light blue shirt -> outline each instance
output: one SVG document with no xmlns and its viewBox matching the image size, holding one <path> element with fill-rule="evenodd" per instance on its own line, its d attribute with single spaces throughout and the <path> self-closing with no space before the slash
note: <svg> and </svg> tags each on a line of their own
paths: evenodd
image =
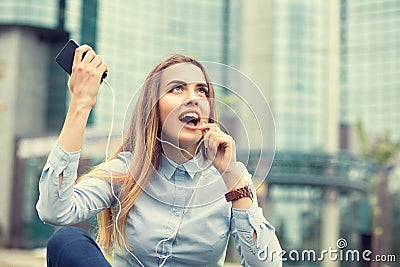
<svg viewBox="0 0 400 267">
<path fill-rule="evenodd" d="M 144 191 L 139 197 L 129 213 L 126 226 L 127 241 L 131 247 L 134 254 L 144 266 L 159 266 L 167 256 L 163 266 L 223 266 L 229 235 L 233 236 L 243 266 L 283 266 L 280 258 L 281 248 L 273 227 L 264 217 L 261 210 L 258 206 L 255 189 L 250 175 L 242 163 L 237 164 L 243 173 L 243 177 L 251 186 L 254 198 L 252 206 L 247 210 L 236 209 L 223 198 L 227 190 L 221 176 L 213 166 L 200 154 L 193 159 L 181 165 L 176 164 L 163 155 L 160 171 L 154 173 Z M 87 177 L 75 185 L 80 152 L 67 153 L 57 143 L 49 156 L 39 181 L 40 196 L 36 207 L 39 215 L 43 222 L 55 225 L 68 225 L 77 223 L 90 218 L 108 207 L 115 207 L 116 200 L 112 192 L 109 180 Z M 115 160 L 108 162 L 107 169 L 116 173 L 128 173 L 132 157 L 131 152 L 121 152 Z M 133 256 L 124 249 L 121 251 L 115 250 L 114 267 L 141 266 Z M 57 183 L 62 172 L 63 179 L 60 189 Z M 271 257 L 265 257 L 265 252 L 271 253 Z M 114 181 L 113 188 L 118 191 Z M 256 231 L 256 240 L 252 239 Z"/>
</svg>

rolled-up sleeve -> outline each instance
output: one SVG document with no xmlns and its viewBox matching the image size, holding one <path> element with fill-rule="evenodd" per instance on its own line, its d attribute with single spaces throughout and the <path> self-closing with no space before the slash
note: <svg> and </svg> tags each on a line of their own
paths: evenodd
<svg viewBox="0 0 400 267">
<path fill-rule="evenodd" d="M 111 191 L 110 183 L 103 179 L 86 178 L 77 184 L 75 182 L 77 178 L 77 172 L 80 156 L 80 152 L 69 153 L 63 150 L 60 145 L 56 143 L 50 154 L 44 167 L 39 182 L 39 198 L 36 207 L 39 216 L 43 222 L 55 225 L 65 225 L 74 224 L 82 221 L 88 219 L 100 211 L 111 206 L 113 197 Z M 62 174 L 62 182 L 59 187 L 59 178 Z"/>
<path fill-rule="evenodd" d="M 250 186 L 254 197 L 253 202 L 249 209 L 245 210 L 232 208 L 231 232 L 235 240 L 235 245 L 241 257 L 241 262 L 242 266 L 266 266 L 273 267 L 282 266 L 282 250 L 274 228 L 267 220 L 264 216 L 262 210 L 258 205 L 255 188 L 251 180 L 251 176 L 247 171 L 244 177 L 243 177 Z"/>
</svg>

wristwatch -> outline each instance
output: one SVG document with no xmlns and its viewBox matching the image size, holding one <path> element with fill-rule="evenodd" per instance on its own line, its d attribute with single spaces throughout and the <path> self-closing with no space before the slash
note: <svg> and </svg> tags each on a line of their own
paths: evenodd
<svg viewBox="0 0 400 267">
<path fill-rule="evenodd" d="M 225 194 L 226 201 L 228 202 L 236 200 L 242 198 L 246 197 L 250 197 L 251 201 L 253 198 L 253 196 L 251 191 L 248 185 L 245 185 L 244 187 L 229 191 L 229 192 Z"/>
</svg>

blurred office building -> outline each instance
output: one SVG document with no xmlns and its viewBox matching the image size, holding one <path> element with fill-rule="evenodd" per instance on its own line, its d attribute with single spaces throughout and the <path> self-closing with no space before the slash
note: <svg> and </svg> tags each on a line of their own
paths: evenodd
<svg viewBox="0 0 400 267">
<path fill-rule="evenodd" d="M 400 1 L 393 0 L 383 1 L 369 1 L 342 0 L 341 4 L 340 73 L 340 100 L 342 104 L 340 108 L 341 130 L 344 135 L 342 148 L 353 148 L 360 142 L 354 139 L 354 130 L 360 122 L 364 127 L 368 143 L 367 150 L 378 162 L 378 172 L 373 181 L 374 189 L 376 193 L 372 200 L 375 213 L 373 228 L 375 235 L 372 248 L 382 254 L 395 253 L 399 258 L 400 252 L 400 219 L 399 215 L 400 193 L 400 167 L 398 169 L 400 141 L 400 46 L 400 15 Z M 397 154 L 392 154 L 392 150 L 397 150 Z"/>
<path fill-rule="evenodd" d="M 48 153 L 48 147 L 53 145 L 56 139 L 50 135 L 59 130 L 65 116 L 66 94 L 65 85 L 67 78 L 61 70 L 54 67 L 53 59 L 57 52 L 68 39 L 68 34 L 60 27 L 55 5 L 38 6 L 26 1 L 1 1 L 0 6 L 0 81 L 0 120 L 2 128 L 0 132 L 1 147 L 0 154 L 0 164 L 2 171 L 0 179 L 2 187 L 0 197 L 0 244 L 20 247 L 28 244 L 31 246 L 37 243 L 30 237 L 45 238 L 51 233 L 51 227 L 37 223 L 37 216 L 34 205 L 37 198 L 37 190 L 38 176 L 44 162 L 42 158 L 44 153 Z"/>
<path fill-rule="evenodd" d="M 358 119 L 362 120 L 368 137 L 390 130 L 393 139 L 399 139 L 400 125 L 397 120 L 400 116 L 399 66 L 400 62 L 399 1 L 352 1 L 348 0 L 326 1 L 271 0 L 246 2 L 242 7 L 239 66 L 242 71 L 252 77 L 269 98 L 275 120 L 277 148 L 273 166 L 266 180 L 268 185 L 266 207 L 268 217 L 276 227 L 285 251 L 314 249 L 318 251 L 331 248 L 338 249 L 336 242 L 340 238 L 345 238 L 349 249 L 371 249 L 373 216 L 371 209 L 370 194 L 376 181 L 377 164 L 354 155 L 360 153 L 356 125 Z M 370 266 L 364 262 L 325 262 L 299 262 L 289 260 L 288 265 L 337 266 Z M 398 201 L 399 183 L 398 175 L 392 172 L 389 180 L 393 201 Z M 399 232 L 394 231 L 392 246 L 397 243 Z M 398 210 L 393 208 L 393 216 L 398 216 Z"/>
</svg>

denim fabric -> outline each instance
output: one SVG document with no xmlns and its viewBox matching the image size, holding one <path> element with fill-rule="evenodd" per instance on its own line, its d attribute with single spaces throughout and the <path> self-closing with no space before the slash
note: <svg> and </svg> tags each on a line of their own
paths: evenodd
<svg viewBox="0 0 400 267">
<path fill-rule="evenodd" d="M 53 267 L 109 267 L 111 266 L 103 255 L 99 247 L 89 234 L 79 228 L 71 226 L 64 227 L 52 235 L 49 240 L 47 246 L 47 267 Z"/>
</svg>

